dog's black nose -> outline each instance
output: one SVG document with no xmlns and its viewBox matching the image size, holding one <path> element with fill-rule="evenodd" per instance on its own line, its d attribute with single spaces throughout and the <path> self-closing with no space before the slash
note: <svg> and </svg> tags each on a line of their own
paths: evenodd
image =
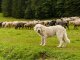
<svg viewBox="0 0 80 60">
<path fill-rule="evenodd" d="M 40 33 L 40 30 L 38 30 L 38 33 Z"/>
</svg>

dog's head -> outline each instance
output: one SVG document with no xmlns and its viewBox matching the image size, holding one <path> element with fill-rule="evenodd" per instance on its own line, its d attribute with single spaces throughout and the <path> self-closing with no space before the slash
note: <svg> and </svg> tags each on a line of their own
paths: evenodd
<svg viewBox="0 0 80 60">
<path fill-rule="evenodd" d="M 39 33 L 42 33 L 43 29 L 43 25 L 39 24 L 36 24 L 34 28 L 35 31 Z"/>
</svg>

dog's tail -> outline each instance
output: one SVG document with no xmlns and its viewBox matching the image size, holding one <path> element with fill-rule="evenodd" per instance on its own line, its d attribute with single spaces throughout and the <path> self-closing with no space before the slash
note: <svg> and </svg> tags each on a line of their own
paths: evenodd
<svg viewBox="0 0 80 60">
<path fill-rule="evenodd" d="M 63 36 L 64 40 L 66 43 L 70 43 L 70 41 L 68 37 L 67 36 L 66 30 Z"/>
</svg>

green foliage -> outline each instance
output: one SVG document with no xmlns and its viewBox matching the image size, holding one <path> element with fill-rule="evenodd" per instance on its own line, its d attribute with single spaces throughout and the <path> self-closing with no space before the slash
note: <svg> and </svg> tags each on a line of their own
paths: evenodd
<svg viewBox="0 0 80 60">
<path fill-rule="evenodd" d="M 39 6 L 36 7 L 35 12 L 35 17 L 38 18 L 48 18 L 52 17 L 53 13 L 52 15 L 52 1 L 46 1 L 44 2 Z"/>
<path fill-rule="evenodd" d="M 57 0 L 56 3 L 55 8 L 56 8 L 55 12 L 56 10 L 56 17 L 63 17 L 65 12 L 64 8 L 65 6 L 64 7 L 65 1 L 63 0 Z"/>
<path fill-rule="evenodd" d="M 80 0 L 65 0 L 65 6 L 64 4 L 65 8 L 65 11 L 64 16 L 79 16 L 80 14 L 80 9 L 79 11 L 80 7 Z"/>
<path fill-rule="evenodd" d="M 2 0 L 0 0 L 0 13 L 2 10 L 1 8 Z"/>
<path fill-rule="evenodd" d="M 27 19 L 36 18 L 42 19 L 45 18 L 52 18 L 61 17 L 76 16 L 80 16 L 80 0 L 3 0 L 2 3 L 2 10 L 4 14 L 4 16 L 11 16 L 17 18 L 27 18 L 25 19 L 29 18 Z"/>
<path fill-rule="evenodd" d="M 11 16 L 12 14 L 12 0 L 2 0 L 2 11 L 4 16 L 7 17 Z"/>
<path fill-rule="evenodd" d="M 27 7 L 25 11 L 25 15 L 24 18 L 29 19 L 35 18 L 34 17 L 34 13 L 32 9 L 30 8 L 32 7 Z"/>
<path fill-rule="evenodd" d="M 26 2 L 26 6 L 24 18 L 29 19 L 30 19 L 34 18 L 34 11 L 31 6 L 31 2 L 33 2 L 31 0 L 27 0 Z"/>
<path fill-rule="evenodd" d="M 12 16 L 16 18 L 23 18 L 24 17 L 25 5 L 25 0 L 13 0 L 12 9 Z"/>
</svg>

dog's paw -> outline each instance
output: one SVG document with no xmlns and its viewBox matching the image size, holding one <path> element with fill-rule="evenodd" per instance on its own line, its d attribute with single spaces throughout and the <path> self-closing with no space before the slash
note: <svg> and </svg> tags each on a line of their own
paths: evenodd
<svg viewBox="0 0 80 60">
<path fill-rule="evenodd" d="M 63 48 L 61 46 L 57 46 L 59 48 Z"/>
<path fill-rule="evenodd" d="M 63 45 L 62 48 L 65 48 L 66 46 L 67 45 Z"/>
<path fill-rule="evenodd" d="M 45 44 L 41 44 L 39 45 L 45 46 Z"/>
<path fill-rule="evenodd" d="M 40 45 L 42 45 L 41 43 Z"/>
<path fill-rule="evenodd" d="M 46 46 L 44 44 L 41 46 Z"/>
</svg>

